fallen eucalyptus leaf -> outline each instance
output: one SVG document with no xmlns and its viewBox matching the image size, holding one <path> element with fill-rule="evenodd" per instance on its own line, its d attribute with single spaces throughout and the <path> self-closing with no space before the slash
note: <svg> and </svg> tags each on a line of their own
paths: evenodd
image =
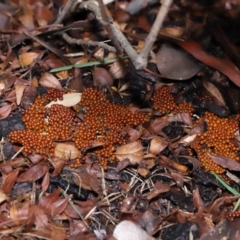
<svg viewBox="0 0 240 240">
<path fill-rule="evenodd" d="M 128 144 L 126 144 L 118 148 L 115 153 L 118 160 L 121 161 L 125 159 L 129 159 L 130 163 L 134 165 L 135 164 L 140 163 L 144 156 L 143 147 L 141 143 L 142 142 L 136 141 Z"/>
<path fill-rule="evenodd" d="M 61 90 L 63 90 L 59 81 L 55 76 L 49 73 L 45 72 L 41 77 L 39 81 L 40 85 L 45 86 L 43 87 L 54 88 Z"/>
<path fill-rule="evenodd" d="M 76 146 L 72 144 L 66 143 L 58 143 L 55 148 L 55 154 L 57 157 L 62 158 L 74 159 L 80 156 L 80 152 Z"/>
<path fill-rule="evenodd" d="M 46 105 L 45 107 L 46 107 L 50 108 L 52 105 L 57 104 L 62 105 L 66 107 L 70 107 L 75 105 L 80 102 L 82 94 L 83 93 L 68 93 L 63 95 L 63 99 L 61 100 L 58 99 L 57 101 L 53 101 Z"/>
<path fill-rule="evenodd" d="M 157 155 L 158 154 L 165 149 L 168 145 L 168 143 L 164 140 L 165 139 L 157 136 L 156 136 L 154 137 L 153 137 L 150 143 L 150 150 L 149 148 L 150 153 Z"/>
</svg>

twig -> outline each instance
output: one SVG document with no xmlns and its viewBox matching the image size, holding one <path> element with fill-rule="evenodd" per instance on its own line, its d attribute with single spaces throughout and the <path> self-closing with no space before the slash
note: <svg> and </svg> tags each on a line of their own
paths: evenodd
<svg viewBox="0 0 240 240">
<path fill-rule="evenodd" d="M 81 219 L 84 223 L 88 229 L 90 228 L 86 221 L 85 220 L 82 215 L 77 208 L 71 199 L 68 199 L 68 203 L 70 204 L 77 214 Z M 64 197 L 67 198 L 67 196 L 64 190 L 62 188 L 61 191 Z"/>
<path fill-rule="evenodd" d="M 71 7 L 76 0 L 68 0 L 61 12 L 54 23 L 54 24 L 58 24 L 61 23 L 69 11 Z"/>
<path fill-rule="evenodd" d="M 99 42 L 90 40 L 89 41 L 85 41 L 81 39 L 76 39 L 72 38 L 65 33 L 63 33 L 62 36 L 64 40 L 70 44 L 85 45 L 92 46 L 96 46 L 101 47 L 109 51 L 110 52 L 114 52 L 115 54 L 116 50 L 114 47 L 110 46 L 107 44 L 103 42 Z"/>
<path fill-rule="evenodd" d="M 45 47 L 47 49 L 55 54 L 59 57 L 63 59 L 66 59 L 59 50 L 58 50 L 47 43 L 36 36 L 33 35 L 33 34 L 26 30 L 23 30 L 23 33 L 28 37 L 33 40 L 37 42 L 41 45 Z"/>
<path fill-rule="evenodd" d="M 137 65 L 134 66 L 138 69 L 140 69 L 146 67 L 147 63 L 148 56 L 151 49 L 153 45 L 156 40 L 159 33 L 161 27 L 166 16 L 173 1 L 174 0 L 164 0 L 155 20 L 150 32 L 146 39 L 144 46 L 141 51 L 136 61 Z"/>
<path fill-rule="evenodd" d="M 111 27 L 113 34 L 120 44 L 120 45 L 125 51 L 134 65 L 136 69 L 142 69 L 146 67 L 149 53 L 156 39 L 162 25 L 163 21 L 166 16 L 173 1 L 174 0 L 163 0 L 163 2 L 156 19 L 147 38 L 145 42 L 145 44 L 139 55 L 137 53 L 135 50 L 124 35 L 114 24 L 112 18 L 108 17 L 109 25 Z M 101 24 L 106 25 L 106 23 L 103 18 L 102 16 L 103 10 L 101 11 L 100 7 L 94 3 L 95 2 L 88 0 L 90 1 L 82 2 L 79 7 L 91 11 L 95 13 L 97 19 Z M 101 2 L 100 0 L 97 2 Z"/>
<path fill-rule="evenodd" d="M 113 21 L 109 16 L 109 19 L 110 25 L 116 38 L 117 38 L 120 44 L 120 45 L 125 51 L 126 52 L 133 63 L 135 65 L 136 60 L 138 56 L 137 52 L 136 52 L 122 32 L 114 25 Z M 93 12 L 94 12 L 97 19 L 101 24 L 104 24 L 99 7 L 98 5 L 91 1 L 85 1 L 80 4 L 80 8 L 92 11 Z"/>
<path fill-rule="evenodd" d="M 113 44 L 114 45 L 116 49 L 118 54 L 121 54 L 122 53 L 122 49 L 118 41 L 118 40 L 114 34 L 113 30 L 110 24 L 108 14 L 107 16 L 106 10 L 104 5 L 103 0 L 97 0 L 98 2 L 102 17 L 102 19 L 105 23 L 104 26 L 106 29 L 111 40 L 112 40 Z"/>
</svg>

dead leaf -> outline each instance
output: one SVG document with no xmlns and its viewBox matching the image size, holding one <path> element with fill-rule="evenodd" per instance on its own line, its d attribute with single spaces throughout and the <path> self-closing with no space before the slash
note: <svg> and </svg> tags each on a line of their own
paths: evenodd
<svg viewBox="0 0 240 240">
<path fill-rule="evenodd" d="M 48 229 L 49 224 L 47 215 L 44 212 L 42 208 L 36 205 L 31 205 L 29 209 L 29 213 L 28 218 L 30 223 L 30 220 L 36 227 L 36 229 Z"/>
<path fill-rule="evenodd" d="M 0 120 L 7 118 L 11 112 L 12 106 L 12 104 L 8 104 L 0 108 Z"/>
<path fill-rule="evenodd" d="M 40 85 L 50 88 L 54 88 L 56 89 L 63 90 L 63 89 L 58 79 L 53 75 L 47 72 L 45 72 L 41 77 L 39 81 Z"/>
<path fill-rule="evenodd" d="M 157 54 L 157 67 L 162 76 L 162 77 L 170 79 L 179 80 L 184 80 L 189 79 L 197 74 L 202 68 L 202 66 L 188 53 L 184 50 L 172 44 L 167 43 L 163 43 Z"/>
<path fill-rule="evenodd" d="M 55 177 L 53 176 L 58 176 L 62 171 L 66 163 L 67 159 L 68 158 L 53 157 L 52 159 L 51 157 L 51 162 L 54 168 L 54 172 L 50 175 L 52 176 Z"/>
<path fill-rule="evenodd" d="M 49 172 L 46 172 L 45 176 L 44 177 L 41 185 L 42 187 L 42 192 L 46 192 L 47 188 L 48 189 L 50 182 L 50 176 Z"/>
<path fill-rule="evenodd" d="M 21 63 L 24 67 L 31 65 L 37 58 L 40 54 L 35 52 L 27 52 L 23 53 L 19 55 L 19 59 Z"/>
<path fill-rule="evenodd" d="M 0 204 L 6 200 L 8 199 L 7 195 L 4 193 L 2 189 L 0 189 Z"/>
<path fill-rule="evenodd" d="M 18 176 L 19 170 L 14 170 L 5 177 L 1 186 L 2 191 L 7 194 L 11 194 L 10 193 L 16 181 Z"/>
<path fill-rule="evenodd" d="M 123 78 L 126 74 L 126 69 L 125 71 L 124 66 L 121 62 L 117 61 L 113 63 L 112 63 L 109 70 L 110 73 L 114 80 L 115 79 L 119 79 Z"/>
<path fill-rule="evenodd" d="M 217 155 L 213 155 L 209 154 L 208 155 L 213 161 L 214 162 L 224 168 L 226 168 L 230 170 L 236 171 L 240 171 L 240 163 L 237 162 L 230 158 L 222 156 Z"/>
<path fill-rule="evenodd" d="M 20 84 L 15 84 L 16 98 L 17 104 L 18 106 L 21 102 L 21 98 L 22 100 L 23 93 L 26 87 L 26 85 Z"/>
<path fill-rule="evenodd" d="M 150 143 L 150 147 L 149 149 L 150 153 L 157 155 L 158 154 L 162 151 L 169 145 L 165 140 L 164 138 L 156 136 L 154 136 L 151 141 Z"/>
<path fill-rule="evenodd" d="M 216 104 L 216 101 L 215 100 L 215 104 L 219 105 L 217 106 L 226 106 L 225 102 L 222 96 L 222 95 L 217 87 L 212 83 L 208 81 L 204 80 L 203 81 L 203 85 L 210 94 L 216 98 L 217 102 Z"/>
<path fill-rule="evenodd" d="M 157 181 L 154 185 L 154 186 L 153 190 L 150 191 L 147 196 L 147 199 L 150 200 L 162 193 L 168 192 L 170 189 L 170 184 L 163 183 L 159 181 Z"/>
<path fill-rule="evenodd" d="M 109 87 L 113 85 L 113 79 L 111 75 L 109 73 L 105 68 L 95 67 L 93 73 L 93 82 L 94 86 L 106 87 L 109 86 Z"/>
<path fill-rule="evenodd" d="M 117 147 L 116 154 L 115 152 L 117 159 L 121 161 L 127 158 L 128 160 L 129 158 L 130 163 L 134 165 L 135 164 L 140 163 L 143 158 L 144 154 L 143 149 L 143 147 L 140 141 L 136 141 L 122 146 L 118 148 Z"/>
<path fill-rule="evenodd" d="M 60 158 L 65 159 L 74 159 L 80 156 L 80 152 L 76 146 L 72 144 L 68 143 L 58 143 L 57 145 L 56 143 L 55 151 L 55 155 Z"/>
<path fill-rule="evenodd" d="M 190 53 L 197 59 L 207 65 L 216 69 L 220 72 L 224 74 L 234 83 L 239 87 L 240 87 L 240 72 L 236 66 L 230 61 L 226 59 L 220 59 L 206 53 L 199 44 L 193 41 L 182 41 L 174 40 L 176 43 Z"/>
<path fill-rule="evenodd" d="M 144 176 L 142 177 L 146 177 L 149 173 L 149 170 L 145 168 L 141 167 L 138 167 L 137 171 L 139 175 Z"/>
<path fill-rule="evenodd" d="M 63 100 L 59 100 L 59 98 L 57 101 L 53 101 L 46 105 L 45 107 L 51 108 L 50 107 L 55 104 L 62 105 L 66 107 L 71 107 L 79 103 L 81 100 L 82 93 L 67 93 L 69 94 L 64 94 L 63 96 Z"/>
<path fill-rule="evenodd" d="M 36 165 L 31 167 L 26 171 L 19 176 L 18 181 L 20 182 L 29 181 L 33 181 L 33 182 L 39 179 L 44 176 L 44 174 L 48 171 L 49 167 L 45 165 L 39 164 Z"/>
</svg>

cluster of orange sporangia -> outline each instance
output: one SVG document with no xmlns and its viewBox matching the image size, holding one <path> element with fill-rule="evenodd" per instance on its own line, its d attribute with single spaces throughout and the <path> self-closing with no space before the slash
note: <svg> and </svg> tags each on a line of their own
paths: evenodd
<svg viewBox="0 0 240 240">
<path fill-rule="evenodd" d="M 73 108 L 66 107 L 61 105 L 53 105 L 49 108 L 44 108 L 48 103 L 62 97 L 65 92 L 54 89 L 48 90 L 46 96 L 38 97 L 34 103 L 29 109 L 25 111 L 23 118 L 26 128 L 25 130 L 14 131 L 9 134 L 9 137 L 12 142 L 18 143 L 24 146 L 23 153 L 27 155 L 33 152 L 47 156 L 54 156 L 54 142 L 71 139 L 81 151 L 92 146 L 97 142 L 103 143 L 103 146 L 92 149 L 97 155 L 101 165 L 105 168 L 107 167 L 107 162 L 115 159 L 113 152 L 115 148 L 116 144 L 122 144 L 126 143 L 126 137 L 121 132 L 123 128 L 128 125 L 135 126 L 148 120 L 150 116 L 137 111 L 131 112 L 127 107 L 112 103 L 108 101 L 106 94 L 91 88 L 85 88 L 78 108 L 84 113 L 84 122 L 76 121 L 76 113 Z M 80 164 L 80 159 L 76 159 L 71 166 L 77 168 Z"/>
<path fill-rule="evenodd" d="M 14 131 L 9 134 L 9 139 L 13 142 L 21 144 L 24 147 L 23 152 L 26 156 L 34 152 L 38 154 L 49 156 L 54 156 L 54 145 L 53 141 L 60 140 L 65 140 L 71 137 L 71 130 L 74 114 L 70 108 L 65 107 L 61 105 L 53 105 L 50 109 L 45 107 L 48 102 L 54 101 L 58 98 L 62 99 L 63 95 L 66 92 L 50 89 L 49 88 L 46 95 L 42 97 L 38 96 L 35 101 L 24 113 L 22 119 L 25 125 L 26 130 L 20 130 Z"/>
<path fill-rule="evenodd" d="M 153 104 L 153 108 L 156 110 L 160 111 L 160 113 L 164 115 L 165 114 L 172 112 L 175 114 L 178 113 L 186 112 L 187 113 L 192 114 L 194 109 L 193 108 L 191 104 L 184 101 L 184 102 L 180 104 L 176 104 L 174 100 L 174 97 L 169 86 L 165 85 L 159 89 L 157 90 L 152 98 Z"/>
<path fill-rule="evenodd" d="M 122 144 L 126 143 L 126 137 L 121 132 L 124 126 L 130 125 L 135 126 L 148 120 L 149 116 L 137 111 L 133 113 L 127 108 L 121 105 L 115 104 L 110 102 L 107 98 L 106 94 L 103 93 L 91 88 L 88 88 L 84 90 L 80 104 L 81 108 L 87 113 L 84 116 L 85 121 L 83 122 L 75 132 L 73 136 L 73 139 L 77 147 L 80 149 L 90 146 L 95 142 L 100 142 L 104 144 L 104 146 L 96 149 L 95 151 L 103 167 L 106 168 L 107 162 L 115 160 L 114 151 L 116 144 Z"/>
<path fill-rule="evenodd" d="M 229 212 L 226 214 L 226 218 L 227 218 L 232 221 L 234 220 L 234 218 L 240 217 L 240 211 L 235 211 L 237 212 Z"/>
<path fill-rule="evenodd" d="M 231 140 L 238 129 L 238 117 L 232 118 L 220 118 L 210 112 L 206 112 L 203 117 L 207 123 L 208 127 L 206 132 L 199 135 L 196 141 L 192 142 L 191 145 L 196 151 L 201 165 L 208 171 L 214 171 L 219 174 L 224 172 L 225 170 L 214 162 L 212 160 L 207 154 L 214 154 L 230 158 L 236 160 L 240 160 L 240 157 L 237 156 L 238 147 L 234 145 Z M 159 110 L 163 114 L 170 112 L 177 113 L 186 112 L 192 115 L 193 111 L 193 108 L 191 104 L 184 102 L 178 105 L 174 101 L 174 97 L 171 91 L 170 87 L 165 85 L 158 89 L 152 98 L 153 104 L 154 109 Z M 206 96 L 201 99 L 206 100 L 211 102 L 211 98 Z"/>
<path fill-rule="evenodd" d="M 208 156 L 208 153 L 226 157 L 233 159 L 237 161 L 240 160 L 240 156 L 237 156 L 238 147 L 234 145 L 231 139 L 233 139 L 238 128 L 238 117 L 230 118 L 220 118 L 212 113 L 206 112 L 204 118 L 207 122 L 207 131 L 204 133 L 198 135 L 198 139 L 194 142 L 192 144 L 198 155 L 199 160 L 201 165 L 208 171 L 213 171 L 220 174 L 226 170 L 215 163 L 214 163 L 212 159 Z"/>
</svg>

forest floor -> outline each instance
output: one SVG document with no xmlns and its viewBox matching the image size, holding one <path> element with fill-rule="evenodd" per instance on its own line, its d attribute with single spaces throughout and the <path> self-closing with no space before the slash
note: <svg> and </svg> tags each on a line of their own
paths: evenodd
<svg viewBox="0 0 240 240">
<path fill-rule="evenodd" d="M 240 123 L 240 34 L 240 2 L 224 0 L 192 1 L 121 0 L 76 1 L 72 0 L 6 0 L 0 2 L 0 180 L 0 238 L 5 240 L 26 239 L 153 240 L 240 239 L 239 225 L 240 221 L 239 199 L 240 165 Z"/>
</svg>

